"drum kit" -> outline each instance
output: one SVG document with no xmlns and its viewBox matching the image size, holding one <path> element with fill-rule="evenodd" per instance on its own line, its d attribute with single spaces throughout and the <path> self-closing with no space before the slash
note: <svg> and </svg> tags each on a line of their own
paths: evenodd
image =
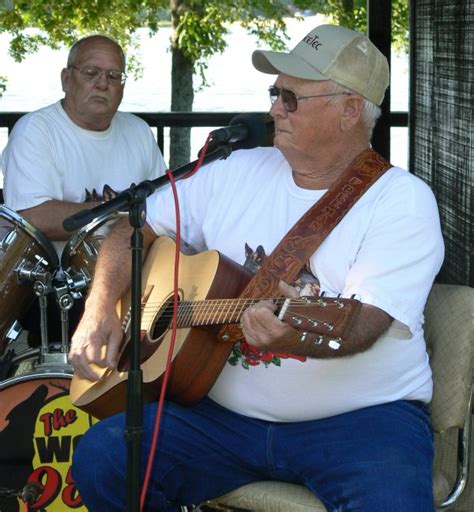
<svg viewBox="0 0 474 512">
<path fill-rule="evenodd" d="M 70 333 L 69 314 L 75 302 L 81 300 L 93 276 L 98 251 L 105 236 L 118 214 L 98 218 L 74 234 L 66 244 L 59 258 L 55 248 L 41 232 L 19 215 L 0 204 L 0 493 L 0 512 L 35 510 L 51 512 L 73 509 L 85 511 L 70 474 L 70 466 L 74 447 L 81 436 L 95 420 L 86 413 L 74 407 L 69 399 L 69 387 L 72 376 L 72 369 L 67 360 Z M 39 308 L 39 329 L 41 342 L 39 347 L 30 347 L 26 341 L 27 332 L 23 330 L 22 322 L 34 307 Z M 50 316 L 47 308 L 56 305 L 59 319 L 61 339 L 49 339 Z"/>
<path fill-rule="evenodd" d="M 71 474 L 71 465 L 74 448 L 87 429 L 97 420 L 82 410 L 75 407 L 69 399 L 69 389 L 73 371 L 67 360 L 70 333 L 69 314 L 75 302 L 80 302 L 93 276 L 99 249 L 105 236 L 120 214 L 99 217 L 75 233 L 64 247 L 59 258 L 53 244 L 37 229 L 18 214 L 0 204 L 0 481 L 0 512 L 64 512 L 68 511 L 87 512 Z M 30 347 L 26 341 L 26 334 L 21 323 L 34 306 L 39 306 L 40 347 Z M 60 314 L 61 340 L 49 339 L 51 316 L 47 314 L 47 308 L 55 305 Z M 203 503 L 192 511 L 229 511 L 232 509 Z"/>
</svg>

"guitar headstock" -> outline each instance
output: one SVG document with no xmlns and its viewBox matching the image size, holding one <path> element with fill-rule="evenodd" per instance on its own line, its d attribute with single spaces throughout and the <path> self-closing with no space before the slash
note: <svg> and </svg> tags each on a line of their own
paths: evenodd
<svg viewBox="0 0 474 512">
<path fill-rule="evenodd" d="M 351 326 L 357 315 L 362 305 L 359 300 L 351 298 L 333 298 L 318 296 L 320 297 L 302 297 L 298 299 L 287 299 L 283 304 L 277 317 L 296 329 L 319 334 L 343 338 L 346 331 Z"/>
</svg>

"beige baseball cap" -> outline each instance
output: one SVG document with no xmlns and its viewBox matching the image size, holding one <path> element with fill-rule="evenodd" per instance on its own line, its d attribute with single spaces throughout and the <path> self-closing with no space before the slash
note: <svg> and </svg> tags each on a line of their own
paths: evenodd
<svg viewBox="0 0 474 512">
<path fill-rule="evenodd" d="M 288 53 L 258 50 L 254 51 L 252 57 L 252 62 L 255 68 L 263 73 L 274 74 L 282 73 L 294 77 L 318 81 L 331 80 L 360 94 L 372 102 L 378 105 L 382 103 L 385 91 L 389 83 L 389 69 L 387 59 L 369 39 L 366 35 L 340 26 L 327 24 L 316 27 L 301 40 L 294 49 Z"/>
</svg>

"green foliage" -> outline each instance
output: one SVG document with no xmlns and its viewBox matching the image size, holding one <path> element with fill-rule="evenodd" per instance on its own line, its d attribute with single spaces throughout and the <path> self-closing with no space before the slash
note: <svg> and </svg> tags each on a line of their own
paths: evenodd
<svg viewBox="0 0 474 512">
<path fill-rule="evenodd" d="M 294 5 L 300 8 L 310 8 L 316 13 L 323 14 L 332 19 L 335 23 L 363 32 L 367 31 L 367 0 L 296 0 Z M 409 15 L 408 0 L 392 0 L 392 43 L 395 50 L 407 53 L 409 48 L 408 35 L 408 25 Z"/>
<path fill-rule="evenodd" d="M 152 30 L 157 30 L 157 19 L 152 15 L 159 6 L 168 6 L 168 1 L 138 2 L 134 0 L 35 0 L 15 1 L 0 2 L 0 32 L 9 32 L 12 37 L 9 52 L 13 59 L 20 63 L 27 55 L 35 52 L 43 45 L 56 49 L 64 45 L 69 48 L 78 38 L 90 33 L 105 33 L 119 41 L 124 48 L 137 48 L 134 33 L 138 27 L 147 26 Z M 139 71 L 137 60 L 132 51 L 128 64 L 128 71 Z"/>
<path fill-rule="evenodd" d="M 201 78 L 201 83 L 206 86 L 205 73 L 208 58 L 217 53 L 222 53 L 227 45 L 225 37 L 228 33 L 229 23 L 238 22 L 252 34 L 275 50 L 283 50 L 286 25 L 282 16 L 291 14 L 287 7 L 274 1 L 235 0 L 235 1 L 224 0 L 220 2 L 188 0 L 182 0 L 180 7 L 180 14 L 178 23 L 176 27 L 177 44 L 185 56 L 193 61 L 195 70 Z"/>
<path fill-rule="evenodd" d="M 392 42 L 396 50 L 400 52 L 408 53 L 409 49 L 409 9 L 408 0 L 392 0 Z"/>
<path fill-rule="evenodd" d="M 92 33 L 106 33 L 119 41 L 128 54 L 128 72 L 138 76 L 141 72 L 137 55 L 137 40 L 135 34 L 137 28 L 147 27 L 152 35 L 157 31 L 163 18 L 171 19 L 170 2 L 176 6 L 177 18 L 173 19 L 174 39 L 181 52 L 194 64 L 194 69 L 205 83 L 206 62 L 214 53 L 223 53 L 227 44 L 225 40 L 230 22 L 238 22 L 259 40 L 275 50 L 282 50 L 287 42 L 285 16 L 295 15 L 295 9 L 310 9 L 315 13 L 320 13 L 332 18 L 334 22 L 362 31 L 366 30 L 366 0 L 296 0 L 292 3 L 274 0 L 175 0 L 7 0 L 0 3 L 0 33 L 7 32 L 12 36 L 9 52 L 16 61 L 20 61 L 27 55 L 37 51 L 43 45 L 58 49 L 62 45 L 69 47 L 81 36 Z M 396 48 L 407 50 L 408 0 L 392 0 L 392 21 L 393 37 Z"/>
<path fill-rule="evenodd" d="M 81 36 L 92 33 L 105 33 L 117 39 L 128 53 L 128 72 L 140 73 L 136 52 L 137 44 L 134 33 L 138 27 L 147 27 L 153 35 L 158 29 L 165 12 L 170 20 L 170 0 L 32 0 L 0 2 L 0 32 L 8 32 L 12 36 L 9 53 L 19 63 L 27 55 L 35 52 L 44 45 L 57 49 L 63 45 L 69 47 Z M 223 52 L 226 47 L 225 37 L 228 32 L 228 24 L 238 20 L 251 33 L 276 50 L 283 48 L 284 31 L 286 27 L 282 17 L 291 13 L 284 4 L 269 0 L 224 0 L 220 2 L 195 0 L 181 0 L 178 21 L 174 27 L 178 45 L 183 54 L 194 62 L 195 68 L 204 80 L 207 59 L 214 54 Z"/>
<path fill-rule="evenodd" d="M 0 77 L 0 99 L 4 92 L 5 92 L 6 88 L 7 79 L 5 77 L 1 76 Z"/>
</svg>

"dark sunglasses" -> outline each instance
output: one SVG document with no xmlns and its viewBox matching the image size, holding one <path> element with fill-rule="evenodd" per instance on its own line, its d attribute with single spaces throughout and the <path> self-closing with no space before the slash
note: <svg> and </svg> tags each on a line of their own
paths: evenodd
<svg viewBox="0 0 474 512">
<path fill-rule="evenodd" d="M 280 95 L 284 107 L 286 111 L 291 113 L 296 111 L 298 104 L 298 100 L 305 100 L 305 99 L 329 96 L 345 95 L 350 94 L 345 92 L 335 93 L 329 93 L 316 95 L 304 96 L 298 96 L 292 91 L 285 89 L 280 88 L 272 84 L 269 88 L 270 101 L 273 105 Z"/>
</svg>

